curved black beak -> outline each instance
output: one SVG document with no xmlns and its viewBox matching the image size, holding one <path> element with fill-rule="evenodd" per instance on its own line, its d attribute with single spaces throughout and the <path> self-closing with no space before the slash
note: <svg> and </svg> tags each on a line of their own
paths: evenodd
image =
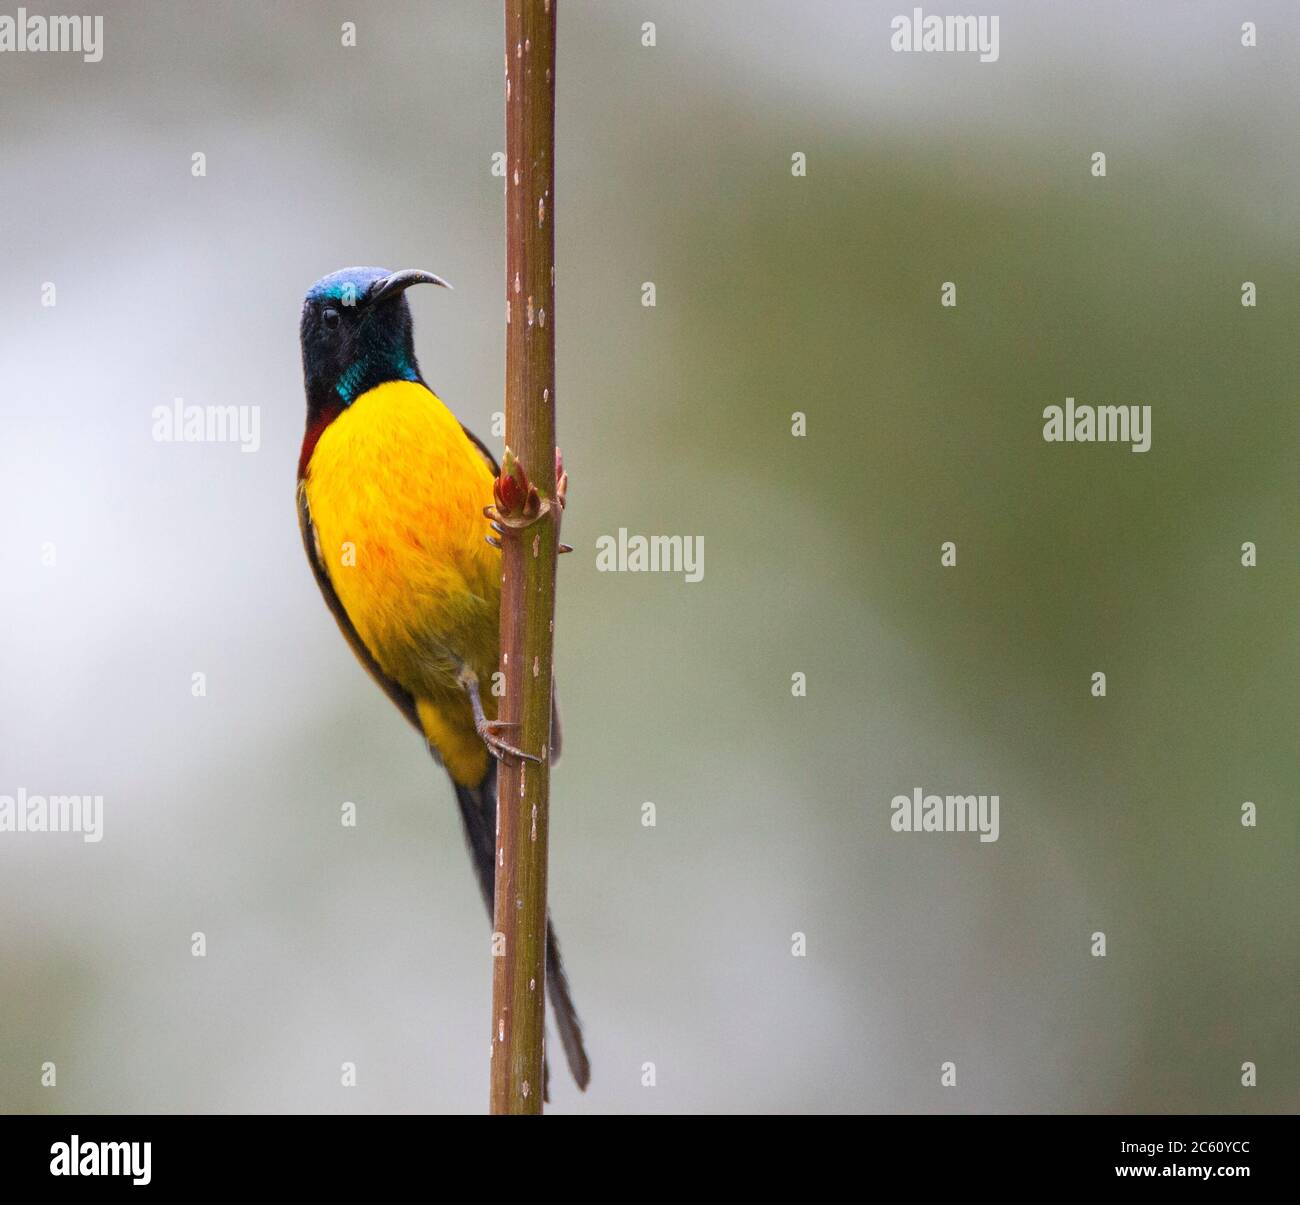
<svg viewBox="0 0 1300 1205">
<path fill-rule="evenodd" d="M 394 272 L 375 281 L 366 292 L 362 304 L 368 307 L 396 295 L 413 285 L 421 283 L 432 284 L 448 288 L 453 288 L 449 283 L 436 275 L 426 271 L 410 269 Z"/>
</svg>

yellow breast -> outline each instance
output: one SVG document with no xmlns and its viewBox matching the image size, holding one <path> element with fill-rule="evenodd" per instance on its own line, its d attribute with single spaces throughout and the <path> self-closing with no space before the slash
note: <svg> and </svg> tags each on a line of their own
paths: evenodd
<svg viewBox="0 0 1300 1205">
<path fill-rule="evenodd" d="M 489 465 L 446 406 L 421 383 L 390 381 L 362 395 L 323 431 L 310 459 L 305 481 L 308 505 L 331 581 L 353 624 L 383 670 L 418 698 L 436 698 L 456 691 L 453 676 L 459 662 L 468 663 L 485 683 L 497 667 L 500 553 L 485 542 L 490 530 L 482 509 L 492 501 L 493 476 Z"/>
</svg>

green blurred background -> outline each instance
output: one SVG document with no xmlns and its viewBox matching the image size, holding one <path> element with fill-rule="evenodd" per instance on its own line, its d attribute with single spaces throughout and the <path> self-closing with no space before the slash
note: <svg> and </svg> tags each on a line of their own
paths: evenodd
<svg viewBox="0 0 1300 1205">
<path fill-rule="evenodd" d="M 890 53 L 889 20 L 912 5 L 565 1 L 559 31 L 558 414 L 571 487 L 557 635 L 567 751 L 553 778 L 552 905 L 593 1056 L 589 1093 L 554 1075 L 554 1108 L 570 1111 L 1281 1111 L 1297 1106 L 1297 520 L 1300 17 L 1290 4 L 1000 3 L 1000 58 Z M 0 497 L 8 534 L 0 544 L 0 792 L 103 793 L 105 840 L 0 833 L 0 1109 L 11 1111 L 470 1110 L 486 1107 L 489 933 L 446 781 L 340 641 L 301 556 L 292 499 L 303 408 L 296 325 L 303 291 L 320 274 L 354 262 L 434 269 L 457 291 L 413 297 L 420 362 L 431 385 L 485 438 L 502 395 L 501 21 L 496 3 L 105 4 L 105 59 L 5 54 Z M 1001 839 L 891 833 L 889 800 L 914 789 L 1001 796 Z M 1152 405 L 1153 449 L 1043 443 L 1042 408 L 1065 400 Z M 151 410 L 174 399 L 260 406 L 262 448 L 154 443 Z M 618 530 L 704 536 L 705 579 L 596 572 L 595 539 Z M 1240 46 L 1243 19 L 1259 23 L 1259 47 Z M 358 803 L 358 828 L 339 826 L 342 801 Z"/>
</svg>

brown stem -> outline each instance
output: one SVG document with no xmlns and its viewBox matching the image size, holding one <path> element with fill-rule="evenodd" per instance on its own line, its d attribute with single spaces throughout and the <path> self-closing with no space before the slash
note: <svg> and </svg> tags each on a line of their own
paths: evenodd
<svg viewBox="0 0 1300 1205">
<path fill-rule="evenodd" d="M 555 433 L 554 400 L 554 125 L 556 0 L 505 0 L 506 179 L 506 441 L 545 500 L 554 497 Z M 505 944 L 494 961 L 490 1108 L 493 1114 L 542 1113 L 547 894 L 549 767 L 545 756 L 540 764 L 507 758 L 499 767 L 494 929 Z M 510 730 L 512 742 L 525 751 L 543 755 L 550 747 L 552 658 L 556 571 L 558 506 L 543 506 L 534 524 L 506 531 L 502 539 L 501 668 L 506 678 L 499 718 L 520 725 Z"/>
</svg>

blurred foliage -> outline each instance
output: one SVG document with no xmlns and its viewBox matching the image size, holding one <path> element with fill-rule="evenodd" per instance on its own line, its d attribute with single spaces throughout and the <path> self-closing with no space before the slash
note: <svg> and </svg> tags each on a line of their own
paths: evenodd
<svg viewBox="0 0 1300 1205">
<path fill-rule="evenodd" d="M 567 753 L 556 774 L 551 902 L 594 1053 L 591 1093 L 556 1084 L 556 1107 L 604 1110 L 1274 1110 L 1295 1107 L 1297 592 L 1295 197 L 1278 173 L 1295 158 L 1294 78 L 1262 50 L 1255 79 L 1226 78 L 1216 29 L 1193 31 L 1163 66 L 1076 38 L 1082 14 L 1005 5 L 1003 62 L 983 70 L 880 53 L 880 6 L 835 5 L 796 23 L 784 6 L 570 5 L 561 34 L 558 414 L 571 487 L 557 634 Z M 428 267 L 454 279 L 456 304 L 416 300 L 417 343 L 429 380 L 481 434 L 500 399 L 500 183 L 487 173 L 500 125 L 498 30 L 478 6 L 392 6 L 368 21 L 344 75 L 330 74 L 331 31 L 288 9 L 150 7 L 109 21 L 103 85 L 116 107 L 87 130 L 87 95 L 61 108 L 41 74 L 23 112 L 51 99 L 46 136 L 108 144 L 82 172 L 104 207 L 69 260 L 119 282 L 152 236 L 163 245 L 139 270 L 144 297 L 47 316 L 5 303 L 21 392 L 74 422 L 8 420 L 5 465 L 31 510 L 23 536 L 38 543 L 69 490 L 108 500 L 104 514 L 64 518 L 90 567 L 62 571 L 72 597 L 15 560 L 5 610 L 32 647 L 8 651 L 4 782 L 102 781 L 110 828 L 102 847 L 0 843 L 9 989 L 0 995 L 0 1107 L 7 1109 L 479 1109 L 486 1101 L 487 936 L 446 785 L 343 649 L 299 559 L 289 491 L 300 417 L 295 300 L 315 275 L 353 260 Z M 177 394 L 261 403 L 266 441 L 258 457 L 147 444 L 148 406 Z M 1001 841 L 891 834 L 888 801 L 915 788 L 1001 795 Z M 594 539 L 618 530 L 704 535 L 705 581 L 595 572 Z M 1043 443 L 1041 410 L 1065 399 L 1153 407 L 1153 448 Z M 27 140 L 15 173 L 29 202 L 60 152 Z M 206 142 L 213 177 L 149 187 Z M 214 667 L 214 694 L 197 713 L 180 685 L 195 665 Z M 1129 20 L 1136 45 L 1175 9 L 1156 4 Z M 80 330 L 91 360 L 45 375 Z M 44 1057 L 61 1060 L 57 1097 L 35 1086 Z M 179 266 L 211 283 L 157 295 Z M 108 414 L 78 371 L 110 376 Z M 337 828 L 343 799 L 361 801 L 357 832 Z M 192 929 L 210 932 L 206 966 L 187 954 Z M 362 1069 L 351 1095 L 336 1088 L 343 1058 Z M 958 1090 L 938 1088 L 942 1060 L 958 1062 Z M 639 48 L 641 20 L 658 20 L 657 49 Z M 1254 1093 L 1237 1086 L 1245 1059 L 1261 1068 Z M 1240 568 L 1241 541 L 1258 543 L 1259 568 Z M 1099 146 L 1110 153 L 1104 181 L 1086 170 Z M 939 568 L 942 541 L 958 543 L 958 568 Z M 1245 799 L 1260 805 L 1258 829 L 1238 823 Z M 792 150 L 808 154 L 808 178 L 789 175 Z M 793 671 L 808 673 L 808 699 L 790 697 Z M 1088 955 L 1093 931 L 1107 932 L 1107 959 Z M 1258 308 L 1239 305 L 1246 279 L 1260 285 Z M 1107 699 L 1088 695 L 1096 669 L 1108 673 Z M 134 347 L 146 316 L 157 357 Z"/>
</svg>

